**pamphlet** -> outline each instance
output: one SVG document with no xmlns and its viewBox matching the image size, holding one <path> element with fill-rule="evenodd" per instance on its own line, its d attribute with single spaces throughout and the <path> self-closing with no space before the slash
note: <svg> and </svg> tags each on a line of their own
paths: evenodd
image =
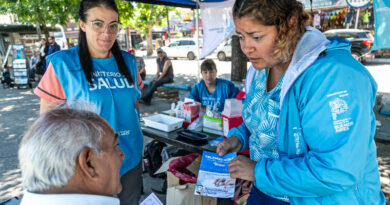
<svg viewBox="0 0 390 205">
<path fill-rule="evenodd" d="M 153 192 L 139 205 L 163 205 L 163 204 Z"/>
<path fill-rule="evenodd" d="M 230 175 L 228 171 L 228 164 L 232 159 L 236 157 L 236 153 L 230 153 L 225 155 L 221 157 L 216 153 L 204 151 L 202 157 L 198 176 L 194 194 L 198 195 L 221 198 L 231 198 L 234 196 L 235 186 L 235 179 L 230 178 Z"/>
</svg>

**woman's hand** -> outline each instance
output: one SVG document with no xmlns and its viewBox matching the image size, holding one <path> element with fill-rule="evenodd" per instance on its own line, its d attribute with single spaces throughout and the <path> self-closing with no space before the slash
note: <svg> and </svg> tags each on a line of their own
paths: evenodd
<svg viewBox="0 0 390 205">
<path fill-rule="evenodd" d="M 247 157 L 243 156 L 244 155 L 239 155 L 231 161 L 228 165 L 228 169 L 231 178 L 237 178 L 246 180 L 251 181 L 255 181 L 254 171 L 256 163 L 257 162 L 253 161 Z"/>
<path fill-rule="evenodd" d="M 222 156 L 228 153 L 234 152 L 238 152 L 241 148 L 241 146 L 242 146 L 240 142 L 236 136 L 232 136 L 218 143 L 216 151 L 220 156 Z"/>
</svg>

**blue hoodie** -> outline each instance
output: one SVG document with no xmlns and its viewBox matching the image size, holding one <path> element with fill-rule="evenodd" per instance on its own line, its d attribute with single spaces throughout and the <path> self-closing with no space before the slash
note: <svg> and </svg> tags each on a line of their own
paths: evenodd
<svg viewBox="0 0 390 205">
<path fill-rule="evenodd" d="M 376 94 L 377 85 L 365 67 L 355 60 L 350 53 L 350 43 L 343 38 L 333 38 L 329 40 L 319 31 L 311 27 L 307 27 L 307 31 L 299 42 L 289 67 L 285 73 L 280 94 L 280 106 L 281 110 L 278 123 L 278 132 L 277 145 L 280 158 L 276 160 L 264 158 L 257 161 L 255 168 L 255 186 L 266 194 L 274 196 L 288 196 L 290 204 L 385 204 L 385 199 L 381 189 L 374 138 L 375 130 L 375 116 L 373 110 Z M 242 125 L 231 130 L 228 136 L 237 136 L 242 145 L 242 149 L 248 149 L 248 138 L 251 134 L 243 123 Z M 254 77 L 253 66 L 248 72 L 246 83 L 251 85 Z M 250 86 L 246 86 L 247 93 Z"/>
</svg>

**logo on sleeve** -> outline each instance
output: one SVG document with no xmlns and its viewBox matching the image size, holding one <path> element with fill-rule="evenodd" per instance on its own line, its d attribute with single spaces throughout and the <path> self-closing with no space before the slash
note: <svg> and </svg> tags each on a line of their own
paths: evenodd
<svg viewBox="0 0 390 205">
<path fill-rule="evenodd" d="M 350 127 L 354 124 L 348 114 L 349 108 L 349 107 L 346 101 L 341 98 L 343 98 L 348 96 L 348 92 L 346 91 L 340 91 L 342 92 L 337 92 L 326 96 L 329 97 L 327 98 L 334 96 L 333 100 L 329 101 L 329 105 L 331 109 L 332 118 L 333 122 L 334 130 L 335 128 L 336 133 L 346 131 L 348 131 Z"/>
</svg>

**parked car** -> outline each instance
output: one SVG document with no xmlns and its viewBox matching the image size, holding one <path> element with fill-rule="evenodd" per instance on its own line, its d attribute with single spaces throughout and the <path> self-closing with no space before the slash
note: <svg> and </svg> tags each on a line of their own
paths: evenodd
<svg viewBox="0 0 390 205">
<path fill-rule="evenodd" d="M 381 49 L 377 50 L 374 50 L 373 53 L 375 56 L 375 58 L 377 58 L 390 57 L 390 49 Z"/>
<path fill-rule="evenodd" d="M 225 61 L 231 58 L 232 54 L 231 39 L 229 39 L 224 43 L 217 47 L 215 51 L 214 51 L 212 55 L 217 57 L 219 61 Z"/>
<path fill-rule="evenodd" d="M 147 48 L 147 41 L 146 40 L 139 43 L 139 49 L 142 50 L 146 50 Z M 153 40 L 152 39 L 153 49 L 155 48 L 155 42 L 157 41 Z"/>
<path fill-rule="evenodd" d="M 178 57 L 188 58 L 189 60 L 193 60 L 196 58 L 198 46 L 195 39 L 189 39 L 181 38 L 183 39 L 178 39 L 174 40 L 166 46 L 162 47 L 163 50 L 167 53 L 168 57 L 173 58 L 180 58 Z M 200 50 L 203 46 L 199 46 Z M 199 45 L 202 45 L 201 41 Z"/>
<path fill-rule="evenodd" d="M 336 29 L 332 30 L 329 30 L 323 33 L 328 38 L 335 36 L 344 38 L 351 42 L 351 52 L 353 57 L 359 61 L 363 63 L 368 59 L 373 58 L 374 56 L 371 51 L 371 47 L 374 39 L 370 31 L 365 30 L 353 29 Z"/>
</svg>

